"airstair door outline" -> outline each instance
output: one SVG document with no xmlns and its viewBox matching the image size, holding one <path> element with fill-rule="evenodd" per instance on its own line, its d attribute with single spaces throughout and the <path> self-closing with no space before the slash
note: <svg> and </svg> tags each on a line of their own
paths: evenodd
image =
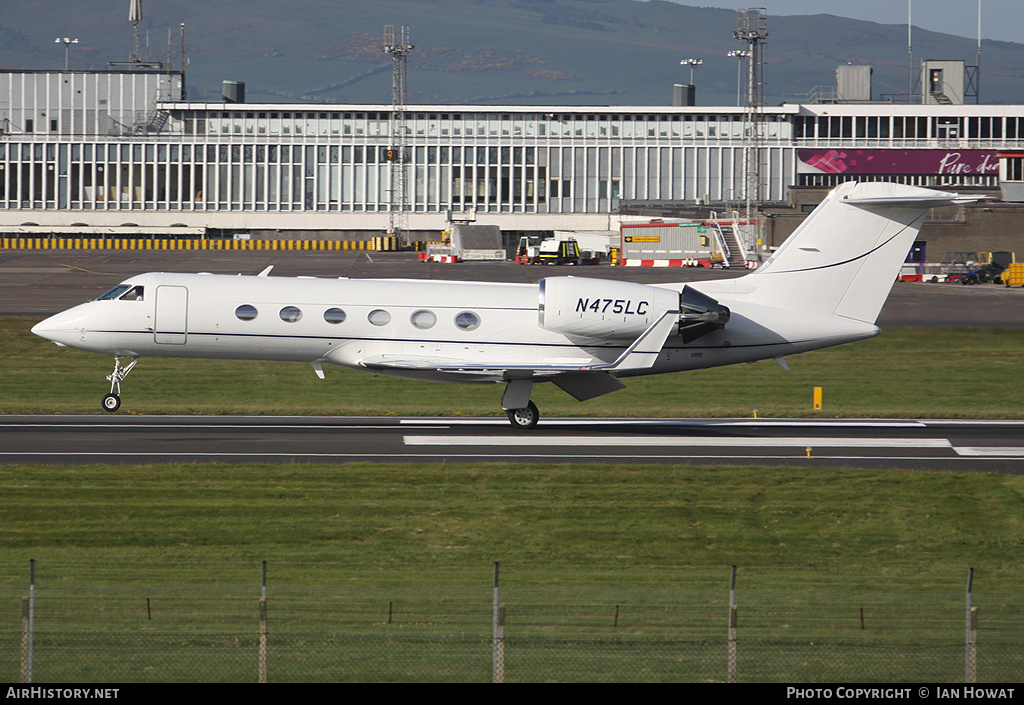
<svg viewBox="0 0 1024 705">
<path fill-rule="evenodd" d="M 154 325 L 155 343 L 160 344 L 185 345 L 187 336 L 187 319 L 188 291 L 186 287 L 180 286 L 158 286 L 156 292 Z"/>
</svg>

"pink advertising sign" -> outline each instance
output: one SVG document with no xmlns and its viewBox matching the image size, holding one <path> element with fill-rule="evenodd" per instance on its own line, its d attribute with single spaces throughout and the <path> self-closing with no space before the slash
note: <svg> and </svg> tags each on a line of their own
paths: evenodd
<svg viewBox="0 0 1024 705">
<path fill-rule="evenodd" d="M 998 153 L 993 150 L 949 150 L 933 149 L 911 150 L 869 149 L 798 149 L 797 153 L 800 163 L 798 170 L 802 173 L 857 174 L 988 175 L 997 175 L 999 168 Z"/>
</svg>

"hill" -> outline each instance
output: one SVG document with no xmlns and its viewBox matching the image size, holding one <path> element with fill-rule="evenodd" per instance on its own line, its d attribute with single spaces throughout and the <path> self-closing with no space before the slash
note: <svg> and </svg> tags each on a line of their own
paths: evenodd
<svg viewBox="0 0 1024 705">
<path fill-rule="evenodd" d="M 679 65 L 680 58 L 701 58 L 704 63 L 695 72 L 699 105 L 728 105 L 736 103 L 737 63 L 726 52 L 744 46 L 731 36 L 737 20 L 734 11 L 686 6 L 664 1 L 610 0 L 384 0 L 370 4 L 345 0 L 305 0 L 298 5 L 267 0 L 222 0 L 213 4 L 168 0 L 147 4 L 141 28 L 149 56 L 180 66 L 180 25 L 184 22 L 189 98 L 218 100 L 221 80 L 244 80 L 251 101 L 390 102 L 390 62 L 378 49 L 384 24 L 409 24 L 416 49 L 409 58 L 410 103 L 461 103 L 662 105 L 670 102 L 672 83 L 688 82 L 690 70 Z M 836 66 L 847 63 L 872 65 L 875 95 L 905 93 L 909 82 L 905 26 L 881 24 L 823 15 L 769 17 L 764 90 L 768 104 L 799 100 L 817 86 L 834 86 Z M 0 17 L 0 66 L 10 69 L 61 69 L 65 47 L 53 40 L 55 33 L 81 40 L 70 48 L 70 68 L 105 69 L 108 61 L 127 59 L 133 41 L 127 1 L 83 0 L 70 5 L 57 0 L 17 1 Z M 1024 104 L 1024 44 L 986 40 L 982 48 L 982 102 Z M 974 64 L 976 40 L 914 29 L 914 58 L 956 59 Z"/>
</svg>

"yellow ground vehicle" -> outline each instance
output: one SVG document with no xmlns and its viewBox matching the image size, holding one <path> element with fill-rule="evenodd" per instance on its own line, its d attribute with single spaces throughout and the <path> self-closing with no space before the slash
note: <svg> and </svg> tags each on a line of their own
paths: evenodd
<svg viewBox="0 0 1024 705">
<path fill-rule="evenodd" d="M 560 240 L 552 238 L 542 242 L 539 247 L 539 260 L 541 264 L 578 264 L 581 256 L 578 244 L 575 240 Z"/>
<path fill-rule="evenodd" d="M 1002 281 L 1007 286 L 1024 286 L 1024 263 L 1012 263 L 1002 272 Z"/>
</svg>

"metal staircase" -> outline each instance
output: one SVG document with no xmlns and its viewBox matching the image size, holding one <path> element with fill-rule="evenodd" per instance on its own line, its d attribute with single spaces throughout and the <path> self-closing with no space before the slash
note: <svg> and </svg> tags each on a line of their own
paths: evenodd
<svg viewBox="0 0 1024 705">
<path fill-rule="evenodd" d="M 723 258 L 722 266 L 730 268 L 736 267 L 743 268 L 747 266 L 747 256 L 737 233 L 737 217 L 735 213 L 732 223 L 719 221 L 713 212 L 709 225 L 715 232 L 717 242 Z"/>
<path fill-rule="evenodd" d="M 164 110 L 153 110 L 137 116 L 133 126 L 133 132 L 137 134 L 144 134 L 148 132 L 161 132 L 169 120 L 169 112 Z"/>
</svg>

